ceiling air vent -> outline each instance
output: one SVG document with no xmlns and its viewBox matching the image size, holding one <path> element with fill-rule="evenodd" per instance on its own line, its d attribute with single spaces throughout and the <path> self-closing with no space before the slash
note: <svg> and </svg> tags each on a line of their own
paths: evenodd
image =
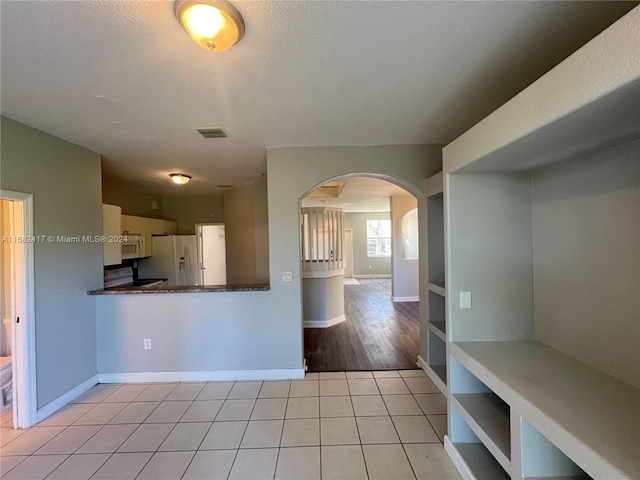
<svg viewBox="0 0 640 480">
<path fill-rule="evenodd" d="M 224 129 L 220 128 L 209 128 L 207 129 L 197 129 L 197 130 L 203 137 L 208 139 L 213 138 L 224 138 L 228 137 L 228 135 Z"/>
</svg>

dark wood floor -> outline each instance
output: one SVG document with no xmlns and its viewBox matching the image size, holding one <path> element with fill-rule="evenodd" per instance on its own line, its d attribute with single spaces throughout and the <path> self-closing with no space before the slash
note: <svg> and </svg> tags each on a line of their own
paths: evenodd
<svg viewBox="0 0 640 480">
<path fill-rule="evenodd" d="M 405 369 L 416 368 L 416 363 L 419 352 L 419 302 L 392 303 L 391 298 L 391 279 L 359 279 L 361 285 L 345 285 L 345 311 L 346 321 L 328 328 L 304 329 L 305 356 L 309 371 L 343 371 Z"/>
</svg>

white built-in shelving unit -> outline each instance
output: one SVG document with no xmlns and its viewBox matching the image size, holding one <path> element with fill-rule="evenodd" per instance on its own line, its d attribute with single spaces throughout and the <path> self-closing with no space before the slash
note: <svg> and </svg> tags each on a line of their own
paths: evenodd
<svg viewBox="0 0 640 480">
<path fill-rule="evenodd" d="M 427 313 L 427 358 L 419 362 L 431 379 L 446 396 L 448 392 L 447 383 L 447 326 L 445 311 L 446 288 L 445 283 L 444 215 L 443 175 L 441 171 L 425 180 L 425 187 L 427 194 L 427 273 L 428 282 Z"/>
<path fill-rule="evenodd" d="M 441 278 L 429 276 L 430 334 L 439 339 L 436 323 L 440 306 L 435 306 L 431 316 L 431 302 L 446 277 L 445 328 L 449 424 L 444 446 L 465 479 L 586 478 L 613 480 L 640 478 L 640 183 L 640 6 L 636 8 L 470 130 L 443 149 L 446 274 Z M 460 308 L 459 292 L 471 292 L 471 308 Z M 429 244 L 429 269 L 433 259 Z"/>
</svg>

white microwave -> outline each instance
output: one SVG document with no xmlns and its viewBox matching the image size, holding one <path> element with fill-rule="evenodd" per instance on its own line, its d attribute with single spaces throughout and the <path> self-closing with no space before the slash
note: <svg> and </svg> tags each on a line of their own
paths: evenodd
<svg viewBox="0 0 640 480">
<path fill-rule="evenodd" d="M 145 237 L 136 235 L 126 235 L 126 241 L 121 244 L 122 259 L 132 259 L 145 257 Z"/>
</svg>

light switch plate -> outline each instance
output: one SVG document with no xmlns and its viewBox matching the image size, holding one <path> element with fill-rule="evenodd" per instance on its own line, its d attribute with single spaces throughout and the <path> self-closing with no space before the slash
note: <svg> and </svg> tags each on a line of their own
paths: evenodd
<svg viewBox="0 0 640 480">
<path fill-rule="evenodd" d="M 460 308 L 463 309 L 470 309 L 471 307 L 471 292 L 467 291 L 461 291 L 460 294 Z"/>
<path fill-rule="evenodd" d="M 283 272 L 282 274 L 282 278 L 283 282 L 292 282 L 293 280 L 293 272 Z"/>
</svg>

